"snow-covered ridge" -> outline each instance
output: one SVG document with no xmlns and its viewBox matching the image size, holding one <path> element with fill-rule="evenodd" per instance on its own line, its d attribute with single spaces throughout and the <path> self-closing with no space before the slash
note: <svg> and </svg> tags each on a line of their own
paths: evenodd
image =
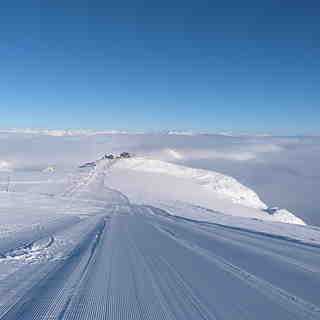
<svg viewBox="0 0 320 320">
<path fill-rule="evenodd" d="M 86 136 L 104 134 L 122 134 L 126 135 L 135 134 L 153 134 L 166 135 L 187 136 L 210 135 L 226 136 L 235 137 L 247 137 L 251 136 L 253 137 L 257 137 L 272 136 L 269 134 L 236 133 L 230 132 L 198 131 L 181 131 L 177 130 L 157 131 L 143 131 L 139 130 L 135 131 L 119 130 L 94 130 L 80 129 L 76 130 L 72 129 L 43 129 L 21 128 L 11 128 L 7 129 L 0 129 L 0 133 L 11 133 L 30 134 L 34 134 L 54 136 L 65 136 L 82 135 Z"/>
<path fill-rule="evenodd" d="M 88 135 L 107 134 L 127 134 L 131 133 L 127 131 L 115 130 L 67 130 L 69 129 L 64 130 L 44 129 L 17 129 L 13 128 L 15 129 L 0 129 L 0 133 L 13 133 L 34 134 L 46 135 L 55 136 L 62 136 L 83 135 Z M 137 134 L 141 132 L 136 132 L 133 134 Z"/>
<path fill-rule="evenodd" d="M 116 130 L 89 130 L 81 129 L 77 130 L 61 129 L 62 130 L 56 129 L 42 129 L 20 128 L 11 128 L 9 129 L 0 129 L 0 133 L 12 133 L 33 134 L 48 135 L 55 136 L 59 136 L 82 135 L 88 135 L 111 134 L 145 134 L 152 133 L 150 134 L 158 133 L 156 134 L 181 135 L 192 136 L 197 135 L 208 134 L 204 132 L 182 131 L 178 131 L 174 130 L 170 131 L 145 131 L 137 130 L 139 131 Z"/>
<path fill-rule="evenodd" d="M 191 131 L 181 131 L 171 130 L 173 131 L 168 131 L 167 134 L 170 135 L 177 135 L 192 136 L 199 134 L 200 134 L 202 133 L 198 133 Z"/>
<path fill-rule="evenodd" d="M 194 204 L 202 205 L 228 215 L 241 216 L 245 216 L 264 220 L 305 225 L 304 221 L 285 209 L 273 208 L 269 208 L 259 197 L 254 191 L 238 182 L 235 178 L 216 172 L 202 169 L 198 169 L 187 167 L 158 160 L 134 157 L 129 159 L 122 159 L 114 163 L 112 168 L 126 171 L 128 175 L 128 179 L 127 183 L 133 183 L 137 188 L 139 183 L 146 178 L 140 173 L 154 174 L 154 180 L 152 174 L 148 179 L 152 179 L 152 185 L 150 180 L 150 188 L 154 190 L 158 188 L 160 192 L 168 176 L 167 185 L 170 191 L 170 183 L 173 182 L 172 178 L 181 180 L 173 187 L 172 192 L 175 192 L 175 187 L 183 190 L 190 182 L 200 187 L 191 189 L 185 194 L 185 201 L 193 201 Z M 130 171 L 137 173 L 136 178 L 131 177 Z M 202 197 L 206 194 L 208 198 L 204 201 Z M 159 173 L 165 180 L 159 180 Z M 178 200 L 181 195 L 176 194 Z M 158 187 L 154 187 L 159 181 Z M 190 199 L 187 197 L 189 191 Z M 145 187 L 148 188 L 148 182 Z M 202 194 L 201 188 L 204 192 Z M 186 184 L 182 181 L 185 180 Z"/>
<path fill-rule="evenodd" d="M 233 202 L 257 209 L 266 209 L 267 205 L 261 201 L 256 193 L 252 190 L 238 182 L 237 180 L 232 177 L 216 172 L 202 169 L 198 169 L 187 167 L 158 160 L 139 158 L 133 158 L 129 159 L 124 159 L 116 163 L 115 166 L 119 168 L 130 169 L 138 171 L 160 173 L 180 178 L 191 179 L 200 185 L 212 190 L 216 193 L 231 200 Z"/>
</svg>

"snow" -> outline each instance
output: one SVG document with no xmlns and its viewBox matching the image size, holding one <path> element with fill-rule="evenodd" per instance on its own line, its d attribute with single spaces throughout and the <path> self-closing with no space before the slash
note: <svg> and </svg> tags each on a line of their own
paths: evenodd
<svg viewBox="0 0 320 320">
<path fill-rule="evenodd" d="M 239 181 L 257 192 L 262 201 L 273 206 L 277 205 L 282 208 L 286 208 L 310 224 L 318 224 L 317 180 L 313 172 L 317 172 L 320 163 L 317 158 L 319 153 L 317 139 L 313 138 L 289 137 L 227 137 L 219 135 L 202 135 L 188 136 L 170 135 L 166 133 L 158 134 L 102 134 L 92 135 L 88 134 L 53 136 L 37 133 L 32 134 L 11 132 L 0 134 L 0 159 L 10 165 L 10 171 L 0 171 L 0 190 L 5 190 L 9 173 L 12 181 L 21 181 L 20 177 L 22 173 L 31 172 L 41 171 L 49 167 L 56 168 L 54 175 L 67 175 L 69 171 L 82 164 L 93 161 L 101 157 L 106 153 L 120 153 L 125 150 L 142 157 L 161 160 L 196 168 L 205 168 L 236 177 Z M 20 184 L 11 184 L 12 191 L 19 191 L 28 190 Z M 30 175 L 27 180 L 37 180 Z M 47 180 L 56 178 L 47 176 Z M 309 166 L 304 166 L 307 160 Z"/>
<path fill-rule="evenodd" d="M 259 209 L 264 209 L 267 207 L 253 191 L 239 183 L 236 179 L 216 172 L 205 170 L 191 168 L 162 161 L 140 158 L 134 158 L 124 161 L 120 161 L 114 166 L 117 168 L 124 169 L 128 169 L 141 172 L 145 172 L 158 173 L 175 177 L 191 180 L 197 184 L 229 199 L 233 202 L 236 203 Z"/>
<path fill-rule="evenodd" d="M 165 149 L 165 151 L 167 154 L 175 159 L 179 160 L 183 159 L 183 155 L 175 150 L 173 149 Z"/>
<path fill-rule="evenodd" d="M 0 129 L 0 133 L 17 133 L 39 135 L 46 135 L 60 137 L 65 136 L 80 135 L 84 135 L 91 136 L 89 135 L 112 134 L 121 134 L 125 135 L 136 134 L 158 134 L 162 135 L 164 134 L 168 135 L 185 136 L 213 135 L 217 135 L 235 137 L 249 136 L 250 137 L 254 136 L 257 137 L 268 137 L 272 135 L 268 133 L 259 133 L 255 134 L 242 132 L 242 133 L 222 131 L 202 131 L 180 130 L 158 131 L 138 131 L 116 130 L 90 130 L 80 129 L 76 130 L 64 129 L 60 130 L 54 129 L 42 129 L 20 128 L 10 128 L 8 129 Z"/>
<path fill-rule="evenodd" d="M 95 236 L 98 229 L 102 227 L 103 219 L 101 216 L 95 216 L 76 224 L 69 229 L 54 233 L 51 241 L 47 242 L 47 246 L 43 244 L 41 249 L 35 247 L 31 248 L 20 255 L 0 259 L 1 280 L 0 293 L 0 318 L 21 300 L 25 299 L 25 295 L 28 295 L 37 284 L 47 278 L 49 274 L 59 269 L 60 266 L 64 264 L 64 260 L 73 254 L 77 248 Z"/>
<path fill-rule="evenodd" d="M 163 160 L 167 158 L 179 161 L 186 159 L 184 152 L 175 148 L 161 148 L 147 155 L 123 159 L 99 159 L 107 152 L 133 151 L 121 146 L 106 150 L 92 148 L 90 152 L 71 148 L 67 157 L 61 152 L 53 162 L 50 144 L 43 151 L 21 158 L 22 152 L 14 152 L 12 159 L 2 154 L 0 178 L 0 318 L 8 315 L 16 319 L 70 319 L 105 318 L 116 319 L 134 317 L 139 320 L 142 313 L 153 319 L 197 319 L 202 317 L 228 319 L 240 318 L 255 319 L 258 311 L 262 319 L 317 319 L 319 312 L 318 302 L 320 229 L 309 225 L 287 210 L 269 206 L 261 200 L 256 192 L 232 177 L 215 171 L 194 168 Z M 48 133 L 44 131 L 33 135 L 55 135 L 37 140 L 40 144 L 52 140 L 57 151 L 64 142 L 83 143 L 88 147 L 93 140 L 86 140 L 90 134 L 66 140 L 70 133 L 57 131 Z M 281 152 L 276 148 L 266 145 L 258 152 Z M 95 166 L 79 168 L 80 164 L 94 160 Z M 164 158 L 151 158 L 158 153 Z M 65 156 L 67 161 L 57 161 Z"/>
<path fill-rule="evenodd" d="M 76 290 L 76 298 L 71 301 L 65 314 L 66 318 L 79 319 L 99 318 L 118 319 L 215 319 L 242 319 L 255 320 L 258 314 L 260 320 L 275 319 L 291 320 L 296 319 L 317 319 L 319 314 L 318 291 L 319 279 L 309 275 L 319 271 L 316 249 L 312 247 L 304 262 L 296 257 L 304 254 L 303 248 L 286 242 L 282 243 L 277 239 L 269 239 L 253 234 L 245 235 L 239 231 L 222 230 L 211 226 L 202 227 L 197 224 L 168 218 L 163 218 L 156 213 L 152 216 L 145 207 L 131 206 L 129 212 L 120 209 L 113 219 L 109 230 L 102 239 L 94 261 L 81 286 Z M 307 286 L 311 286 L 309 290 L 304 290 Z M 313 280 L 316 285 L 312 286 Z"/>
<path fill-rule="evenodd" d="M 0 160 L 0 171 L 5 171 L 10 172 L 11 170 L 11 165 L 8 161 L 2 160 Z"/>
<path fill-rule="evenodd" d="M 174 131 L 168 131 L 168 134 L 171 135 L 177 135 L 188 136 L 192 136 L 196 134 L 195 132 L 191 131 L 176 131 L 172 130 Z"/>
<path fill-rule="evenodd" d="M 209 223 L 218 225 L 235 230 L 242 230 L 255 233 L 255 232 L 277 238 L 285 238 L 304 243 L 315 245 L 320 245 L 320 228 L 312 226 L 307 226 L 302 223 L 297 223 L 297 217 L 288 215 L 274 219 L 266 217 L 261 218 L 254 217 L 236 216 L 227 214 L 191 203 L 184 201 L 162 201 L 154 200 L 147 203 L 151 208 L 158 208 L 163 210 L 162 214 L 168 214 L 176 217 L 180 217 L 192 220 L 193 221 L 203 223 Z M 292 219 L 290 222 L 290 216 Z"/>
<path fill-rule="evenodd" d="M 47 173 L 51 173 L 55 171 L 55 168 L 51 166 L 49 167 L 48 167 L 42 170 L 42 172 Z"/>
</svg>

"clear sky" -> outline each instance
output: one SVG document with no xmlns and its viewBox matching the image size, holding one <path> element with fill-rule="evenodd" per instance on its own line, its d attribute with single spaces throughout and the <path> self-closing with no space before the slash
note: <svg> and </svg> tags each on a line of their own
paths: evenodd
<svg viewBox="0 0 320 320">
<path fill-rule="evenodd" d="M 0 5 L 0 83 L 1 87 L 0 114 L 0 127 L 65 128 L 152 130 L 176 129 L 205 130 L 225 130 L 286 133 L 301 133 L 320 132 L 320 1 L 273 0 L 249 1 L 182 0 L 144 1 L 135 0 L 121 1 L 78 0 L 32 1 L 22 1 L 12 0 Z"/>
</svg>

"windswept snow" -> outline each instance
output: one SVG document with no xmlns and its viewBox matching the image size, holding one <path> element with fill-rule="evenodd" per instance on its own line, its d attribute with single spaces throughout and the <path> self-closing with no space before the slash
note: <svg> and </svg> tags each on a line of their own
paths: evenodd
<svg viewBox="0 0 320 320">
<path fill-rule="evenodd" d="M 171 157 L 177 160 L 179 160 L 183 159 L 183 155 L 177 151 L 173 149 L 165 149 L 165 152 Z"/>
<path fill-rule="evenodd" d="M 276 221 L 289 223 L 304 224 L 304 222 L 293 214 L 286 210 L 278 210 L 271 215 L 265 211 L 267 209 L 267 205 L 261 201 L 256 193 L 233 178 L 216 172 L 205 170 L 191 168 L 162 161 L 142 158 L 132 158 L 130 159 L 124 159 L 114 164 L 107 176 L 106 182 L 110 187 L 120 190 L 139 203 L 152 203 L 155 199 L 170 202 L 178 200 L 195 204 L 229 215 L 255 218 L 263 220 Z"/>
<path fill-rule="evenodd" d="M 127 169 L 142 172 L 159 173 L 165 175 L 184 179 L 191 180 L 202 187 L 206 188 L 221 196 L 230 200 L 235 203 L 258 209 L 265 209 L 267 207 L 259 198 L 255 192 L 239 183 L 236 179 L 216 172 L 205 170 L 192 168 L 174 164 L 158 160 L 139 158 L 133 158 L 123 161 L 119 161 L 115 166 L 116 168 L 123 169 Z"/>
<path fill-rule="evenodd" d="M 244 319 L 318 320 L 320 313 L 318 294 L 320 282 L 320 228 L 304 225 L 303 221 L 285 209 L 269 208 L 254 191 L 230 176 L 213 171 L 193 168 L 146 157 L 101 159 L 100 151 L 96 159 L 85 156 L 63 165 L 49 159 L 26 170 L 14 170 L 9 174 L 3 171 L 0 178 L 0 319 L 30 320 L 35 319 L 109 319 L 170 320 L 219 319 L 223 320 Z M 183 160 L 183 153 L 173 148 L 160 149 L 174 160 Z M 93 161 L 94 166 L 78 167 L 87 161 Z M 113 153 L 127 151 L 118 147 Z"/>
<path fill-rule="evenodd" d="M 11 171 L 11 169 L 12 165 L 7 161 L 3 160 L 0 160 L 0 171 Z"/>
<path fill-rule="evenodd" d="M 226 214 L 220 211 L 214 210 L 187 202 L 188 201 L 162 201 L 154 200 L 148 202 L 147 207 L 151 208 L 150 213 L 155 212 L 159 215 L 176 217 L 181 218 L 205 225 L 207 223 L 217 225 L 232 230 L 241 230 L 254 233 L 267 235 L 273 238 L 283 238 L 290 239 L 293 241 L 315 245 L 320 245 L 320 228 L 310 226 L 306 226 L 291 214 L 289 215 L 285 215 L 282 220 L 278 216 L 275 220 L 271 217 L 265 216 L 262 218 L 253 217 L 237 216 Z"/>
</svg>

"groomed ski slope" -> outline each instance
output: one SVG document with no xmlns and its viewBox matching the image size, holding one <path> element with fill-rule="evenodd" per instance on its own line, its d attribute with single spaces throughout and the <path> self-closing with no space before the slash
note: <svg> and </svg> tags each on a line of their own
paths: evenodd
<svg viewBox="0 0 320 320">
<path fill-rule="evenodd" d="M 197 223 L 161 215 L 147 207 L 130 205 L 116 208 L 107 227 L 103 231 L 93 255 L 85 267 L 67 266 L 69 262 L 47 282 L 37 288 L 32 294 L 34 298 L 19 308 L 13 308 L 10 317 L 14 319 L 184 319 L 278 319 L 284 320 L 303 319 L 319 319 L 320 307 L 318 296 L 318 289 L 320 285 L 319 266 L 320 252 L 317 248 L 275 238 L 270 238 L 248 232 L 230 230 L 210 225 L 203 226 Z"/>
<path fill-rule="evenodd" d="M 74 172 L 72 179 L 68 178 L 62 189 L 49 192 L 46 202 L 42 194 L 40 202 L 51 210 L 55 202 L 61 214 L 52 226 L 42 224 L 45 231 L 42 235 L 32 234 L 32 224 L 26 238 L 18 227 L 9 238 L 0 261 L 0 319 L 116 319 L 269 319 L 320 319 L 320 302 L 318 298 L 320 283 L 320 230 L 313 227 L 279 222 L 279 216 L 271 216 L 263 210 L 266 206 L 256 207 L 260 200 L 254 193 L 231 178 L 213 173 L 197 171 L 143 159 L 122 160 L 117 161 L 98 161 L 96 167 Z M 240 191 L 240 200 L 249 201 L 244 204 L 237 203 L 236 190 Z M 216 186 L 227 192 L 214 192 L 213 181 L 217 181 Z M 72 206 L 71 215 L 62 214 L 64 208 L 67 213 Z M 80 210 L 78 218 L 76 208 Z"/>
</svg>

